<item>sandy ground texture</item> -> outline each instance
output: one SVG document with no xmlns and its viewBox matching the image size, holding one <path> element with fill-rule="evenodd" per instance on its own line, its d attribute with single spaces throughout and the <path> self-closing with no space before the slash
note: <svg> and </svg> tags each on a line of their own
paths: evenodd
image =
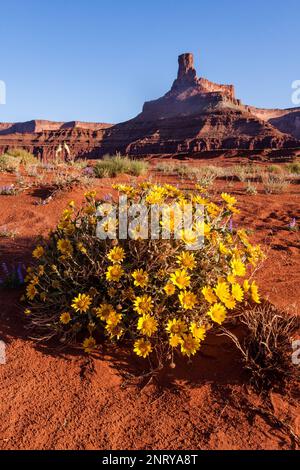
<svg viewBox="0 0 300 470">
<path fill-rule="evenodd" d="M 289 429 L 296 435 L 300 435 L 299 394 L 293 389 L 269 394 L 274 417 L 286 423 L 288 428 L 280 428 L 279 422 L 259 409 L 266 408 L 263 399 L 249 389 L 236 349 L 224 338 L 211 335 L 198 356 L 190 363 L 181 358 L 176 368 L 162 371 L 156 381 L 134 377 L 143 374 L 144 364 L 125 348 L 116 350 L 103 346 L 94 354 L 87 356 L 77 349 L 62 350 L 57 344 L 46 345 L 35 341 L 29 337 L 19 304 L 20 291 L 0 291 L 0 338 L 6 342 L 7 363 L 0 366 L 0 449 L 292 449 L 297 447 Z M 238 197 L 241 213 L 234 223 L 254 230 L 252 239 L 262 244 L 269 257 L 257 273 L 257 281 L 265 298 L 281 309 L 300 314 L 299 282 L 300 278 L 300 232 L 287 230 L 292 218 L 300 219 L 300 184 L 290 185 L 284 194 L 266 195 L 259 187 L 256 195 L 245 194 L 244 184 L 238 182 L 229 188 L 227 181 L 217 181 L 213 189 L 217 192 L 225 190 Z M 0 225 L 11 232 L 16 231 L 15 238 L 0 237 L 0 261 L 28 263 L 36 236 L 47 232 L 55 226 L 64 207 L 72 198 L 78 205 L 84 196 L 81 188 L 59 192 L 48 205 L 42 206 L 33 204 L 42 196 L 38 189 L 31 188 L 16 196 L 0 196 Z M 99 194 L 110 192 L 111 180 L 106 179 L 97 181 Z M 0 186 L 14 181 L 15 176 L 0 174 Z M 152 171 L 152 178 L 160 181 L 168 179 Z"/>
</svg>

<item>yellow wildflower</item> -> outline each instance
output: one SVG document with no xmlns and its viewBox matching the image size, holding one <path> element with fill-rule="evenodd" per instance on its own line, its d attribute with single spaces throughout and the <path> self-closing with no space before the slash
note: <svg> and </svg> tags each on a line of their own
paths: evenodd
<svg viewBox="0 0 300 470">
<path fill-rule="evenodd" d="M 172 348 L 176 348 L 181 342 L 181 337 L 177 334 L 171 334 L 169 339 L 169 343 Z"/>
<path fill-rule="evenodd" d="M 33 300 L 38 293 L 38 291 L 35 286 L 35 285 L 31 283 L 27 286 L 26 291 L 27 298 L 30 300 Z"/>
<path fill-rule="evenodd" d="M 233 296 L 230 295 L 227 299 L 224 300 L 224 303 L 225 307 L 229 309 L 230 310 L 234 309 L 236 306 L 236 301 Z"/>
<path fill-rule="evenodd" d="M 250 289 L 250 284 L 248 280 L 246 280 L 248 279 L 244 280 L 243 285 L 244 292 L 247 293 Z"/>
<path fill-rule="evenodd" d="M 180 289 L 184 289 L 190 286 L 190 277 L 185 269 L 182 270 L 176 270 L 174 274 L 173 272 L 170 277 L 170 281 L 176 286 Z"/>
<path fill-rule="evenodd" d="M 193 336 L 194 337 L 202 341 L 203 340 L 205 339 L 206 333 L 206 329 L 205 327 L 200 325 L 200 327 L 196 322 L 192 322 L 190 325 L 190 330 Z"/>
<path fill-rule="evenodd" d="M 96 347 L 96 341 L 91 335 L 90 337 L 85 339 L 83 343 L 83 348 L 86 353 L 91 353 Z"/>
<path fill-rule="evenodd" d="M 109 324 L 107 324 L 105 328 L 107 332 L 110 336 L 112 338 L 116 337 L 118 340 L 122 336 L 124 332 L 123 328 L 119 325 Z"/>
<path fill-rule="evenodd" d="M 91 199 L 89 198 L 93 199 L 95 198 L 97 193 L 96 192 L 95 190 L 91 190 L 89 191 L 84 193 L 84 197 L 87 199 Z"/>
<path fill-rule="evenodd" d="M 194 308 L 197 303 L 197 299 L 196 295 L 192 292 L 188 291 L 183 291 L 179 293 L 179 300 L 181 305 L 183 309 L 188 310 L 190 310 Z"/>
<path fill-rule="evenodd" d="M 217 302 L 217 298 L 214 293 L 212 288 L 209 286 L 205 286 L 207 287 L 203 287 L 202 292 L 203 295 L 206 301 L 212 304 L 213 303 Z"/>
<path fill-rule="evenodd" d="M 250 244 L 249 243 L 248 235 L 247 234 L 245 229 L 240 229 L 237 231 L 237 235 L 242 242 L 246 245 Z"/>
<path fill-rule="evenodd" d="M 189 357 L 192 355 L 195 355 L 198 350 L 200 346 L 200 341 L 199 339 L 192 336 L 192 334 L 186 334 L 182 336 L 181 347 L 181 353 Z"/>
<path fill-rule="evenodd" d="M 34 258 L 39 259 L 44 255 L 44 249 L 43 247 L 39 245 L 40 246 L 38 246 L 34 249 L 33 254 L 32 252 Z"/>
<path fill-rule="evenodd" d="M 62 253 L 64 255 L 71 255 L 73 251 L 73 248 L 71 242 L 67 239 L 59 239 L 57 242 L 57 247 L 58 251 Z"/>
<path fill-rule="evenodd" d="M 254 302 L 259 304 L 260 303 L 260 296 L 258 292 L 258 287 L 255 282 L 256 281 L 253 281 L 250 288 L 251 290 L 251 297 Z"/>
<path fill-rule="evenodd" d="M 234 206 L 232 205 L 228 205 L 227 208 L 228 210 L 235 214 L 239 214 L 240 212 L 240 210 Z"/>
<path fill-rule="evenodd" d="M 87 250 L 84 246 L 82 242 L 78 242 L 77 245 L 76 244 L 78 250 L 83 254 L 87 254 Z"/>
<path fill-rule="evenodd" d="M 192 197 L 191 198 L 193 203 L 196 204 L 202 205 L 206 205 L 208 204 L 208 200 L 201 196 L 196 194 L 197 195 L 192 195 Z"/>
<path fill-rule="evenodd" d="M 228 254 L 229 251 L 225 245 L 221 242 L 219 244 L 219 249 L 220 253 L 225 255 Z"/>
<path fill-rule="evenodd" d="M 93 311 L 97 317 L 101 319 L 102 321 L 106 321 L 110 314 L 115 313 L 116 313 L 116 311 L 112 305 L 107 303 L 103 303 L 98 307 L 93 309 Z"/>
<path fill-rule="evenodd" d="M 65 325 L 67 325 L 71 320 L 71 316 L 69 312 L 63 312 L 60 316 L 60 322 Z"/>
<path fill-rule="evenodd" d="M 184 229 L 180 231 L 180 239 L 187 245 L 192 245 L 196 242 L 198 238 L 197 234 L 194 230 L 190 229 Z"/>
<path fill-rule="evenodd" d="M 143 339 L 139 339 L 135 341 L 134 346 L 134 352 L 139 356 L 145 358 L 152 352 L 152 348 L 151 343 L 147 340 Z"/>
<path fill-rule="evenodd" d="M 164 198 L 164 191 L 154 190 L 152 191 L 150 191 L 146 198 L 146 202 L 149 204 L 160 204 L 163 202 Z"/>
<path fill-rule="evenodd" d="M 178 334 L 176 335 L 181 335 L 185 333 L 187 330 L 187 326 L 185 322 L 183 320 L 179 319 L 173 319 L 168 321 L 166 329 L 167 332 L 173 335 Z"/>
<path fill-rule="evenodd" d="M 217 217 L 219 214 L 221 210 L 221 208 L 214 203 L 212 202 L 208 204 L 207 207 L 208 214 L 212 217 Z"/>
<path fill-rule="evenodd" d="M 211 318 L 213 321 L 221 325 L 224 321 L 226 317 L 226 310 L 224 306 L 220 303 L 215 303 L 217 304 L 212 305 L 207 313 Z"/>
<path fill-rule="evenodd" d="M 238 258 L 235 258 L 231 260 L 230 265 L 232 270 L 232 274 L 235 276 L 242 277 L 246 274 L 246 268 L 243 262 Z"/>
<path fill-rule="evenodd" d="M 116 326 L 120 323 L 122 319 L 122 315 L 117 313 L 114 311 L 115 312 L 110 312 L 106 319 L 107 324 L 112 326 Z"/>
<path fill-rule="evenodd" d="M 151 312 L 153 308 L 153 301 L 151 297 L 152 296 L 142 295 L 144 296 L 136 297 L 136 299 L 134 301 L 134 310 L 139 314 L 143 315 Z"/>
<path fill-rule="evenodd" d="M 80 294 L 72 300 L 72 307 L 76 312 L 85 313 L 88 311 L 92 302 L 92 300 L 90 296 L 85 294 Z"/>
<path fill-rule="evenodd" d="M 106 273 L 106 278 L 109 282 L 110 281 L 118 282 L 124 273 L 124 271 L 120 265 L 114 264 L 116 265 L 109 266 Z"/>
<path fill-rule="evenodd" d="M 152 316 L 148 314 L 141 316 L 138 320 L 137 328 L 142 334 L 147 336 L 150 337 L 156 332 L 158 327 L 158 323 L 156 319 Z"/>
<path fill-rule="evenodd" d="M 219 299 L 222 301 L 220 302 L 226 302 L 229 298 L 230 297 L 229 288 L 228 284 L 225 282 L 219 281 L 215 288 L 214 287 L 214 291 Z"/>
<path fill-rule="evenodd" d="M 231 289 L 232 295 L 236 301 L 241 302 L 243 301 L 244 294 L 243 290 L 239 284 L 237 283 L 233 283 Z"/>
<path fill-rule="evenodd" d="M 234 275 L 230 274 L 228 274 L 227 278 L 227 282 L 231 284 L 234 284 L 236 281 L 236 279 Z"/>
<path fill-rule="evenodd" d="M 199 221 L 195 223 L 195 230 L 198 238 L 198 236 L 201 236 L 208 237 L 211 231 L 211 226 L 207 223 L 203 221 Z"/>
<path fill-rule="evenodd" d="M 147 286 L 149 278 L 148 279 L 148 274 L 142 269 L 137 269 L 139 270 L 135 270 L 132 274 L 133 279 L 134 277 L 134 284 L 135 286 L 139 286 L 143 288 Z"/>
<path fill-rule="evenodd" d="M 184 268 L 189 269 L 191 270 L 195 268 L 196 264 L 195 257 L 194 259 L 194 254 L 187 251 L 183 251 L 180 255 L 177 256 L 177 264 L 179 264 Z"/>
<path fill-rule="evenodd" d="M 170 296 L 174 294 L 175 292 L 175 286 L 171 283 L 167 283 L 164 287 L 164 289 L 167 295 Z"/>
<path fill-rule="evenodd" d="M 124 260 L 125 254 L 125 252 L 123 248 L 118 246 L 115 246 L 107 255 L 107 257 L 111 262 L 116 263 L 120 263 Z"/>
<path fill-rule="evenodd" d="M 69 209 L 65 209 L 62 214 L 63 220 L 70 220 L 73 214 L 73 210 Z"/>
<path fill-rule="evenodd" d="M 236 198 L 232 196 L 227 193 L 223 193 L 222 192 L 221 197 L 228 205 L 235 205 L 237 202 Z"/>
</svg>

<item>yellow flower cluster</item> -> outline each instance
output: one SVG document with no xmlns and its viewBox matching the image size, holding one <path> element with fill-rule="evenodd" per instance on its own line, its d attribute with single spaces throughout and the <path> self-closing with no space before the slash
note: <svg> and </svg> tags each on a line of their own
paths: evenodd
<svg viewBox="0 0 300 470">
<path fill-rule="evenodd" d="M 105 221 L 105 231 L 109 236 L 119 226 L 119 220 L 110 219 L 111 211 L 103 201 L 96 202 L 96 191 L 85 192 L 86 203 L 79 211 L 72 200 L 65 209 L 56 230 L 51 233 L 49 242 L 41 242 L 33 251 L 35 265 L 29 268 L 26 277 L 26 296 L 29 304 L 24 313 L 37 324 L 48 325 L 51 330 L 68 338 L 84 333 L 83 350 L 89 353 L 95 350 L 99 341 L 104 337 L 117 341 L 124 336 L 132 341 L 134 353 L 145 359 L 154 351 L 169 358 L 178 353 L 188 357 L 196 354 L 210 329 L 215 325 L 222 325 L 234 310 L 250 302 L 260 303 L 260 296 L 255 281 L 249 279 L 248 271 L 264 258 L 260 247 L 251 245 L 246 230 L 230 230 L 230 220 L 238 211 L 235 197 L 223 192 L 220 201 L 212 201 L 204 188 L 198 187 L 188 192 L 168 184 L 157 185 L 147 182 L 134 187 L 126 184 L 114 185 L 113 189 L 126 196 L 128 209 L 132 203 L 145 203 L 149 214 L 153 205 L 163 204 L 164 210 L 160 222 L 160 228 L 171 232 L 171 239 L 144 240 L 141 235 L 142 227 L 136 225 L 132 239 L 98 239 L 96 233 L 97 214 L 101 213 L 109 218 Z M 179 210 L 191 204 L 202 204 L 201 217 L 194 222 L 192 228 L 180 230 L 178 238 L 174 235 L 179 226 L 177 218 Z M 190 249 L 197 239 L 199 233 L 204 234 L 204 242 L 201 248 Z M 163 217 L 169 212 L 169 222 Z"/>
</svg>

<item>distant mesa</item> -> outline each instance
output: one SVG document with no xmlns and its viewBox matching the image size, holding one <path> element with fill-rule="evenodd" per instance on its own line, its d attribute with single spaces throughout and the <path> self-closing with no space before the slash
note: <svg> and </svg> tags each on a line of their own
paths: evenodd
<svg viewBox="0 0 300 470">
<path fill-rule="evenodd" d="M 46 131 L 58 131 L 64 129 L 72 129 L 79 128 L 84 129 L 97 130 L 110 127 L 112 124 L 98 123 L 92 123 L 76 121 L 66 122 L 60 122 L 44 120 L 32 120 L 32 121 L 17 123 L 0 123 L 0 135 L 4 135 L 18 133 L 23 134 L 30 133 L 38 133 Z"/>
<path fill-rule="evenodd" d="M 21 145 L 45 159 L 52 158 L 58 145 L 63 141 L 67 143 L 74 156 L 97 158 L 106 153 L 112 154 L 119 152 L 137 156 L 147 155 L 187 153 L 189 154 L 220 150 L 242 149 L 252 151 L 267 149 L 300 149 L 300 108 L 280 109 L 263 109 L 243 104 L 235 95 L 235 90 L 233 85 L 215 83 L 197 75 L 194 65 L 193 53 L 184 53 L 178 57 L 178 72 L 170 90 L 163 97 L 145 103 L 141 113 L 135 118 L 120 124 L 90 123 L 75 121 L 65 123 L 40 120 L 35 120 L 23 123 L 0 123 L 0 152 L 11 146 Z"/>
</svg>

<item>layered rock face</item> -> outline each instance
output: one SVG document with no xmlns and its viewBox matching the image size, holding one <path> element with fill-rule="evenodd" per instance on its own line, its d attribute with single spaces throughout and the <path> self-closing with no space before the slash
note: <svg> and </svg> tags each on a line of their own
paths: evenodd
<svg viewBox="0 0 300 470">
<path fill-rule="evenodd" d="M 244 105 L 235 96 L 234 86 L 214 83 L 197 75 L 192 54 L 186 53 L 178 57 L 178 74 L 169 92 L 157 100 L 146 102 L 141 113 L 134 119 L 117 125 L 73 122 L 69 123 L 55 123 L 48 121 L 32 121 L 28 123 L 8 124 L 0 124 L 0 152 L 9 146 L 23 146 L 43 158 L 51 158 L 56 152 L 57 146 L 63 142 L 67 142 L 73 156 L 99 157 L 107 153 L 113 154 L 119 152 L 134 155 L 190 153 L 213 150 L 242 149 L 254 150 L 263 149 L 300 148 L 300 107 L 286 110 L 267 110 Z"/>
<path fill-rule="evenodd" d="M 179 56 L 178 62 L 179 66 L 177 76 L 169 92 L 159 99 L 145 103 L 141 114 L 132 120 L 108 129 L 103 143 L 105 151 L 111 148 L 134 155 L 185 152 L 189 153 L 221 149 L 247 149 L 252 150 L 268 148 L 291 148 L 300 146 L 297 136 L 285 132 L 283 124 L 277 128 L 267 120 L 275 115 L 269 109 L 269 116 L 264 109 L 259 115 L 259 110 L 242 104 L 235 96 L 234 86 L 214 83 L 204 78 L 197 77 L 192 54 L 188 53 Z"/>
</svg>

